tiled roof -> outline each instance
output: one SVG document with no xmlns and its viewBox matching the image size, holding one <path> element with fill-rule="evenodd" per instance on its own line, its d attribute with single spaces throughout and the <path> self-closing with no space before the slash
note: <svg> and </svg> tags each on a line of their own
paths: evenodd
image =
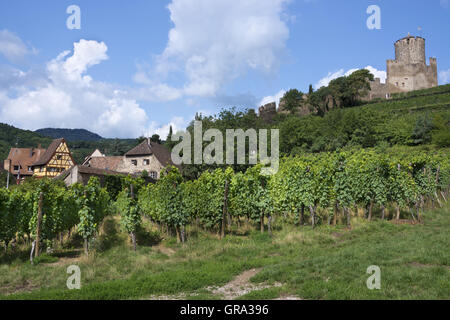
<svg viewBox="0 0 450 320">
<path fill-rule="evenodd" d="M 77 166 L 73 166 L 69 169 L 64 171 L 54 179 L 63 180 L 67 178 L 67 177 L 74 168 L 77 167 L 78 171 L 78 173 L 83 174 L 87 174 L 100 176 L 113 175 L 119 175 L 126 176 L 127 174 L 125 173 L 97 168 L 81 165 L 75 165 Z M 145 178 L 145 179 L 147 183 L 154 183 L 157 181 L 149 177 Z M 131 175 L 133 176 L 138 177 L 141 175 L 137 174 Z"/>
<path fill-rule="evenodd" d="M 65 142 L 64 138 L 60 138 L 52 141 L 52 142 L 43 155 L 34 163 L 33 162 L 33 166 L 38 166 L 47 164 L 55 153 L 58 147 L 61 143 Z"/>
<path fill-rule="evenodd" d="M 137 146 L 126 153 L 125 156 L 129 157 L 136 156 L 142 156 L 154 154 L 155 156 L 161 164 L 161 165 L 165 166 L 174 164 L 171 160 L 171 154 L 170 150 L 166 147 L 162 145 L 152 141 L 150 139 L 146 139 L 141 143 Z"/>
<path fill-rule="evenodd" d="M 11 148 L 8 156 L 5 162 L 6 166 L 8 160 L 11 160 L 11 167 L 10 172 L 17 175 L 17 171 L 13 170 L 14 166 L 20 166 L 20 175 L 32 175 L 32 172 L 28 171 L 28 167 L 33 165 L 33 163 L 39 159 L 44 153 L 45 155 L 46 150 L 41 148 Z"/>
<path fill-rule="evenodd" d="M 90 167 L 114 171 L 117 170 L 122 161 L 123 157 L 119 156 L 106 156 L 104 157 L 92 157 L 89 162 Z"/>
<path fill-rule="evenodd" d="M 137 146 L 132 149 L 126 153 L 125 152 L 125 156 L 141 156 L 154 154 L 151 148 L 152 141 L 150 144 L 148 139 L 145 139 L 144 141 Z"/>
<path fill-rule="evenodd" d="M 107 170 L 99 168 L 95 168 L 82 165 L 73 166 L 69 169 L 64 171 L 54 179 L 65 179 L 75 167 L 77 167 L 78 171 L 78 173 L 85 174 L 100 175 L 125 175 L 125 174 L 118 172 L 110 170 Z"/>
</svg>

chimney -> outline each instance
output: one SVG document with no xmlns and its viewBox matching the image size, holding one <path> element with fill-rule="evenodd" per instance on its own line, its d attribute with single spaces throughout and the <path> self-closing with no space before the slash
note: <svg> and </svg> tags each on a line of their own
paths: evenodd
<svg viewBox="0 0 450 320">
<path fill-rule="evenodd" d="M 30 148 L 30 158 L 33 156 L 34 148 Z"/>
</svg>

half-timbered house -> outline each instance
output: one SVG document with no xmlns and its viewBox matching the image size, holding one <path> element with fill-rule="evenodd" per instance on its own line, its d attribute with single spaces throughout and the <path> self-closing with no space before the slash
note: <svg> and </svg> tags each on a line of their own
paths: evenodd
<svg viewBox="0 0 450 320">
<path fill-rule="evenodd" d="M 35 177 L 48 177 L 52 178 L 57 176 L 64 171 L 69 169 L 76 164 L 64 138 L 63 138 L 53 140 L 53 141 L 42 156 L 32 165 L 33 169 L 33 173 Z"/>
</svg>

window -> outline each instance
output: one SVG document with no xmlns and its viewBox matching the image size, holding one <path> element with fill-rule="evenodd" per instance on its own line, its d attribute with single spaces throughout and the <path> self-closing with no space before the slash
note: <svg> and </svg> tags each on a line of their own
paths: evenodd
<svg viewBox="0 0 450 320">
<path fill-rule="evenodd" d="M 57 160 L 61 160 L 62 159 L 62 155 L 57 155 Z"/>
<path fill-rule="evenodd" d="M 158 173 L 154 171 L 152 171 L 151 170 L 150 175 L 151 178 L 156 180 L 158 177 Z"/>
<path fill-rule="evenodd" d="M 398 82 L 397 81 L 395 85 L 398 86 Z"/>
<path fill-rule="evenodd" d="M 143 161 L 144 165 L 148 165 L 147 166 L 150 164 L 150 160 L 148 159 L 144 159 Z"/>
<path fill-rule="evenodd" d="M 137 160 L 131 160 L 132 165 L 137 166 Z"/>
<path fill-rule="evenodd" d="M 405 87 L 405 83 L 402 83 L 402 87 Z"/>
<path fill-rule="evenodd" d="M 18 165 L 14 165 L 14 171 L 19 171 L 19 166 Z"/>
<path fill-rule="evenodd" d="M 42 167 L 39 167 L 39 172 L 44 172 L 44 167 L 40 166 Z"/>
<path fill-rule="evenodd" d="M 28 172 L 32 172 L 33 171 L 31 166 L 28 166 Z"/>
</svg>

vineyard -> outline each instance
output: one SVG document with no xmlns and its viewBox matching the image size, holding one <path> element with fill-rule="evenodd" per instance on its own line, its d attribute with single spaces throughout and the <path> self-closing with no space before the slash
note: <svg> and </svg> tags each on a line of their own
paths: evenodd
<svg viewBox="0 0 450 320">
<path fill-rule="evenodd" d="M 450 183 L 450 162 L 445 152 L 429 155 L 421 153 L 404 155 L 390 156 L 371 150 L 363 150 L 352 153 L 324 153 L 283 159 L 278 173 L 272 176 L 262 176 L 260 166 L 249 167 L 246 172 L 235 172 L 230 168 L 204 172 L 197 180 L 184 181 L 177 168 L 168 167 L 158 183 L 145 185 L 142 179 L 127 178 L 122 180 L 120 191 L 101 187 L 98 178 L 92 178 L 86 186 L 77 184 L 67 188 L 61 183 L 48 180 L 37 180 L 9 190 L 0 188 L 0 238 L 6 250 L 10 243 L 35 241 L 36 247 L 35 256 L 39 255 L 39 248 L 51 247 L 56 240 L 63 241 L 64 234 L 78 233 L 84 240 L 84 250 L 88 255 L 90 243 L 94 240 L 103 219 L 108 215 L 119 214 L 122 227 L 129 235 L 135 251 L 137 246 L 136 233 L 141 226 L 143 217 L 147 218 L 163 233 L 176 235 L 178 241 L 184 243 L 188 237 L 186 233 L 189 226 L 195 226 L 224 237 L 230 229 L 249 222 L 259 226 L 262 233 L 266 230 L 272 234 L 272 222 L 274 218 L 283 217 L 299 227 L 309 224 L 314 228 L 319 225 L 334 225 L 342 223 L 351 228 L 352 217 L 362 211 L 366 219 L 407 219 L 417 222 L 421 222 L 426 202 L 439 207 L 448 197 L 448 187 Z M 378 212 L 379 216 L 375 217 L 373 212 Z"/>
</svg>

